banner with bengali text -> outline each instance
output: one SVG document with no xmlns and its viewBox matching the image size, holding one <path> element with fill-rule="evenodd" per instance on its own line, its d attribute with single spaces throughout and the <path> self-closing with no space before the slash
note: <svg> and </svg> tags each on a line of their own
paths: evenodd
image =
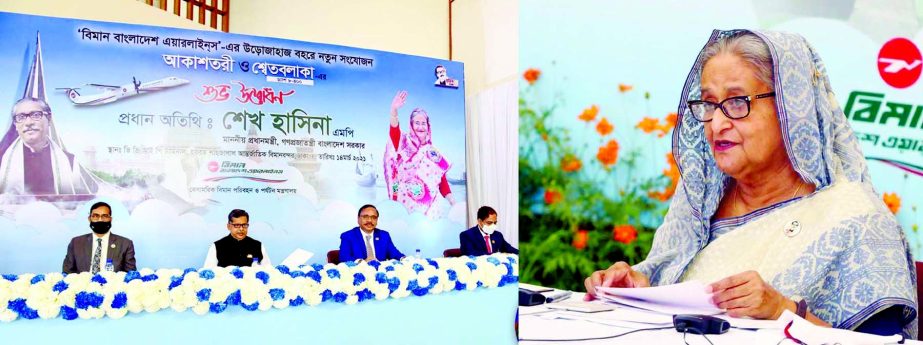
<svg viewBox="0 0 923 345">
<path fill-rule="evenodd" d="M 359 206 L 374 203 L 380 211 L 379 228 L 390 232 L 398 249 L 411 256 L 417 248 L 427 257 L 441 256 L 444 249 L 458 246 L 458 233 L 466 228 L 465 122 L 463 65 L 457 62 L 335 45 L 214 32 L 44 17 L 0 12 L 0 64 L 6 71 L 0 75 L 0 99 L 10 111 L 0 122 L 4 131 L 0 153 L 0 273 L 59 272 L 70 238 L 90 232 L 87 217 L 90 205 L 101 200 L 113 204 L 113 233 L 133 239 L 139 267 L 201 267 L 210 244 L 228 234 L 227 215 L 234 208 L 250 212 L 249 236 L 262 241 L 274 265 L 298 247 L 316 254 L 309 262 L 326 262 L 326 251 L 338 248 L 340 233 L 356 226 Z M 391 127 L 391 107 L 397 109 L 398 127 Z"/>
</svg>

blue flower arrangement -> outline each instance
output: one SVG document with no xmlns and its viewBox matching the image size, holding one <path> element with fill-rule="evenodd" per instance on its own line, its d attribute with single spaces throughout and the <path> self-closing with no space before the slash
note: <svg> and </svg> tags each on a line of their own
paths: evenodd
<svg viewBox="0 0 923 345">
<path fill-rule="evenodd" d="M 0 321 L 7 322 L 19 319 L 90 319 L 106 317 L 117 319 L 130 313 L 153 312 L 170 309 L 180 312 L 190 310 L 199 315 L 223 313 L 232 305 L 251 311 L 315 305 L 325 302 L 352 304 L 374 300 L 438 294 L 443 292 L 499 287 L 518 282 L 518 255 L 496 254 L 490 256 L 422 259 L 410 258 L 380 262 L 350 262 L 338 264 L 315 264 L 296 267 L 280 266 L 265 268 L 237 267 L 205 269 L 143 269 L 139 271 L 67 274 L 54 273 L 42 274 L 2 275 L 0 282 Z"/>
</svg>

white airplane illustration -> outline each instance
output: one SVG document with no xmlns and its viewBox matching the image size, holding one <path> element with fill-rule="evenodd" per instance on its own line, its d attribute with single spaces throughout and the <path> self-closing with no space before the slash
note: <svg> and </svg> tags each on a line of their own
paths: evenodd
<svg viewBox="0 0 923 345">
<path fill-rule="evenodd" d="M 884 58 L 879 58 L 878 62 L 889 64 L 884 68 L 884 72 L 889 73 L 897 73 L 903 70 L 913 70 L 921 64 L 921 60 L 916 60 L 909 64 L 905 61 L 900 59 Z"/>
<path fill-rule="evenodd" d="M 58 88 L 56 89 L 66 91 L 68 97 L 74 104 L 81 105 L 99 105 L 114 102 L 120 99 L 141 94 L 159 91 L 164 89 L 183 85 L 189 83 L 189 81 L 178 77 L 169 77 L 153 81 L 142 83 L 133 77 L 131 84 L 127 84 L 120 86 L 97 84 L 85 84 L 105 90 L 101 93 L 86 95 L 82 95 L 78 92 L 79 88 Z"/>
</svg>

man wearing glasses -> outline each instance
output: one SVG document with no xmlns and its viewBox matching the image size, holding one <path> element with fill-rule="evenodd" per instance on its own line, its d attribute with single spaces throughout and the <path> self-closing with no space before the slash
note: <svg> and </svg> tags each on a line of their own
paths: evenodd
<svg viewBox="0 0 923 345">
<path fill-rule="evenodd" d="M 0 143 L 0 189 L 3 193 L 25 195 L 92 194 L 98 189 L 94 178 L 76 163 L 74 155 L 64 150 L 60 142 L 53 140 L 50 107 L 41 99 L 24 98 L 15 104 L 12 113 L 12 126 Z"/>
<path fill-rule="evenodd" d="M 40 43 L 36 42 L 36 53 L 25 86 L 25 93 L 12 107 L 10 126 L 0 141 L 0 193 L 8 195 L 31 195 L 35 196 L 62 195 L 82 195 L 89 196 L 96 193 L 101 181 L 77 162 L 74 155 L 66 150 L 56 130 L 50 106 L 46 101 Z"/>
<path fill-rule="evenodd" d="M 62 269 L 63 273 L 70 273 L 89 272 L 93 274 L 111 269 L 113 271 L 136 271 L 136 263 L 133 243 L 130 239 L 110 233 L 112 221 L 111 208 L 106 202 L 97 202 L 91 206 L 90 214 L 88 218 L 92 233 L 74 237 L 68 246 Z"/>
<path fill-rule="evenodd" d="M 239 209 L 234 209 L 229 213 L 227 227 L 230 234 L 214 242 L 209 251 L 203 267 L 210 268 L 215 267 L 240 266 L 257 266 L 272 267 L 270 259 L 265 249 L 261 242 L 247 236 L 249 227 L 249 216 L 246 211 Z"/>
<path fill-rule="evenodd" d="M 341 234 L 341 242 L 339 252 L 339 258 L 341 262 L 354 261 L 354 260 L 377 261 L 396 259 L 400 259 L 406 256 L 396 248 L 388 232 L 380 229 L 376 228 L 379 215 L 377 208 L 373 205 L 368 204 L 361 207 L 358 213 L 358 226 Z"/>
</svg>

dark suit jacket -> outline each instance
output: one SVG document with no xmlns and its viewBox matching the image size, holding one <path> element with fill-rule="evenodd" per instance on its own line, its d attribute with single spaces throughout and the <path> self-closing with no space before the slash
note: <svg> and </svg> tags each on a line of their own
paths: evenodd
<svg viewBox="0 0 923 345">
<path fill-rule="evenodd" d="M 513 247 L 504 239 L 502 234 L 497 231 L 493 232 L 490 236 L 492 253 L 487 253 L 487 247 L 483 235 L 477 225 L 460 233 L 460 248 L 463 255 L 473 255 L 477 256 L 495 253 L 509 253 L 518 254 L 518 249 Z"/>
<path fill-rule="evenodd" d="M 63 263 L 63 273 L 70 273 L 89 272 L 93 253 L 92 254 L 93 242 L 95 237 L 93 233 L 74 237 L 69 243 L 66 256 Z M 104 248 L 106 257 L 101 259 L 104 266 L 107 258 L 112 260 L 115 271 L 136 271 L 136 265 L 135 254 L 133 246 L 133 242 L 129 239 L 112 233 L 109 234 L 109 248 Z"/>
<path fill-rule="evenodd" d="M 367 257 L 365 242 L 362 231 L 358 226 L 341 234 L 341 240 L 339 258 L 341 262 L 352 261 L 358 259 L 366 259 Z M 375 256 L 378 261 L 393 259 L 400 259 L 405 256 L 394 245 L 388 232 L 376 228 L 373 232 L 373 241 Z"/>
</svg>

